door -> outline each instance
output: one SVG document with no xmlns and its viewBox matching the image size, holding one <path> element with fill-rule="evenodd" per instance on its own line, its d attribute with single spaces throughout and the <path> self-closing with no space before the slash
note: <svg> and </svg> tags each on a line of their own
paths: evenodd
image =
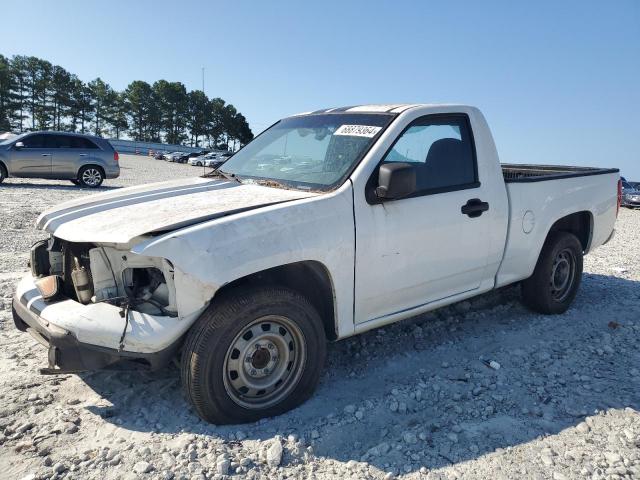
<svg viewBox="0 0 640 480">
<path fill-rule="evenodd" d="M 476 155 L 468 119 L 465 115 L 430 115 L 416 119 L 407 127 L 384 156 L 382 163 L 401 162 L 411 164 L 416 172 L 416 192 L 407 198 L 378 203 L 357 198 L 356 214 L 355 323 L 379 319 L 413 309 L 435 301 L 477 289 L 483 279 L 489 251 L 488 233 L 489 216 L 483 213 L 491 206 L 484 202 L 486 191 L 478 180 Z M 371 184 L 377 185 L 376 169 Z"/>
<path fill-rule="evenodd" d="M 82 165 L 87 164 L 92 157 L 99 149 L 93 142 L 86 138 L 72 135 L 50 135 L 50 141 L 53 147 L 54 153 L 52 164 L 52 176 L 56 178 L 65 179 L 73 179 L 77 177 L 78 172 Z"/>
<path fill-rule="evenodd" d="M 25 146 L 18 149 L 14 146 L 11 153 L 12 175 L 23 177 L 29 177 L 48 178 L 51 174 L 52 152 L 46 143 L 47 135 L 39 134 L 35 134 L 24 137 L 20 140 Z"/>
</svg>

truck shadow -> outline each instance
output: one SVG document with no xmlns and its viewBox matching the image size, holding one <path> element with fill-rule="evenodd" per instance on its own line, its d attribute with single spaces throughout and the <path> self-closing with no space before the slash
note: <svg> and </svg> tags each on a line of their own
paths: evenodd
<svg viewBox="0 0 640 480">
<path fill-rule="evenodd" d="M 229 440 L 240 438 L 264 439 L 294 433 L 313 446 L 314 454 L 342 461 L 365 461 L 385 472 L 395 466 L 408 474 L 423 466 L 431 469 L 466 461 L 493 451 L 528 442 L 540 436 L 554 434 L 579 423 L 597 411 L 629 407 L 640 411 L 640 378 L 637 348 L 639 331 L 637 304 L 640 297 L 640 282 L 612 276 L 584 274 L 582 287 L 573 307 L 562 316 L 537 315 L 520 306 L 515 286 L 330 345 L 326 370 L 318 390 L 308 402 L 287 414 L 250 425 L 216 426 L 200 421 L 182 398 L 177 368 L 156 373 L 109 371 L 81 375 L 86 383 L 113 405 L 109 407 L 88 407 L 107 421 L 133 431 L 202 434 Z M 486 366 L 479 358 L 496 360 L 501 366 L 497 371 Z"/>
</svg>

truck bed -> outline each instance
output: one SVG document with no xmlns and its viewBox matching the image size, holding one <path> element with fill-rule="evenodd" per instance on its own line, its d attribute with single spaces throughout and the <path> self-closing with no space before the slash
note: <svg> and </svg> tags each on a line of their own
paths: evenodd
<svg viewBox="0 0 640 480">
<path fill-rule="evenodd" d="M 584 176 L 616 173 L 620 170 L 613 168 L 601 168 L 568 166 L 544 165 L 512 164 L 501 164 L 504 180 L 506 183 L 523 182 L 533 182 L 568 178 Z"/>
<path fill-rule="evenodd" d="M 501 164 L 504 179 L 509 202 L 509 217 L 507 237 L 503 258 L 496 279 L 496 285 L 501 286 L 528 278 L 534 270 L 539 254 L 549 231 L 557 220 L 568 216 L 575 215 L 571 221 L 589 225 L 589 234 L 583 244 L 586 251 L 603 244 L 611 235 L 616 218 L 617 190 L 619 175 L 618 169 L 612 169 L 566 166 L 526 165 Z"/>
</svg>

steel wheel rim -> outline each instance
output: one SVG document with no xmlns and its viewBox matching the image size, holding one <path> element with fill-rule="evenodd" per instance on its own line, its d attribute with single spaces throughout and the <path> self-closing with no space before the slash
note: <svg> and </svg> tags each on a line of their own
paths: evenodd
<svg viewBox="0 0 640 480">
<path fill-rule="evenodd" d="M 275 405 L 291 393 L 302 376 L 306 357 L 306 348 L 303 334 L 300 328 L 289 318 L 275 315 L 268 315 L 255 320 L 241 330 L 231 343 L 225 356 L 223 371 L 224 386 L 227 393 L 236 404 L 249 409 L 262 409 Z"/>
<path fill-rule="evenodd" d="M 576 261 L 574 253 L 567 248 L 560 251 L 556 256 L 553 261 L 550 279 L 551 294 L 554 299 L 559 302 L 563 301 L 568 296 L 574 281 L 575 275 Z"/>
<path fill-rule="evenodd" d="M 93 168 L 88 168 L 83 172 L 82 179 L 84 184 L 91 186 L 97 186 L 100 182 L 102 178 L 100 173 L 97 169 Z"/>
</svg>

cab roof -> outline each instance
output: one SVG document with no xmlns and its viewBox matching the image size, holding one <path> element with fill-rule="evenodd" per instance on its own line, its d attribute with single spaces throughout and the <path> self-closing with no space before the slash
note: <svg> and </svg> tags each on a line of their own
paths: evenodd
<svg viewBox="0 0 640 480">
<path fill-rule="evenodd" d="M 446 104 L 369 104 L 365 105 L 360 105 L 331 108 L 322 109 L 314 111 L 310 111 L 296 114 L 295 116 L 328 113 L 391 113 L 398 114 L 412 108 L 429 106 L 430 107 L 443 106 Z M 447 106 L 451 106 L 451 104 L 447 104 Z"/>
</svg>

